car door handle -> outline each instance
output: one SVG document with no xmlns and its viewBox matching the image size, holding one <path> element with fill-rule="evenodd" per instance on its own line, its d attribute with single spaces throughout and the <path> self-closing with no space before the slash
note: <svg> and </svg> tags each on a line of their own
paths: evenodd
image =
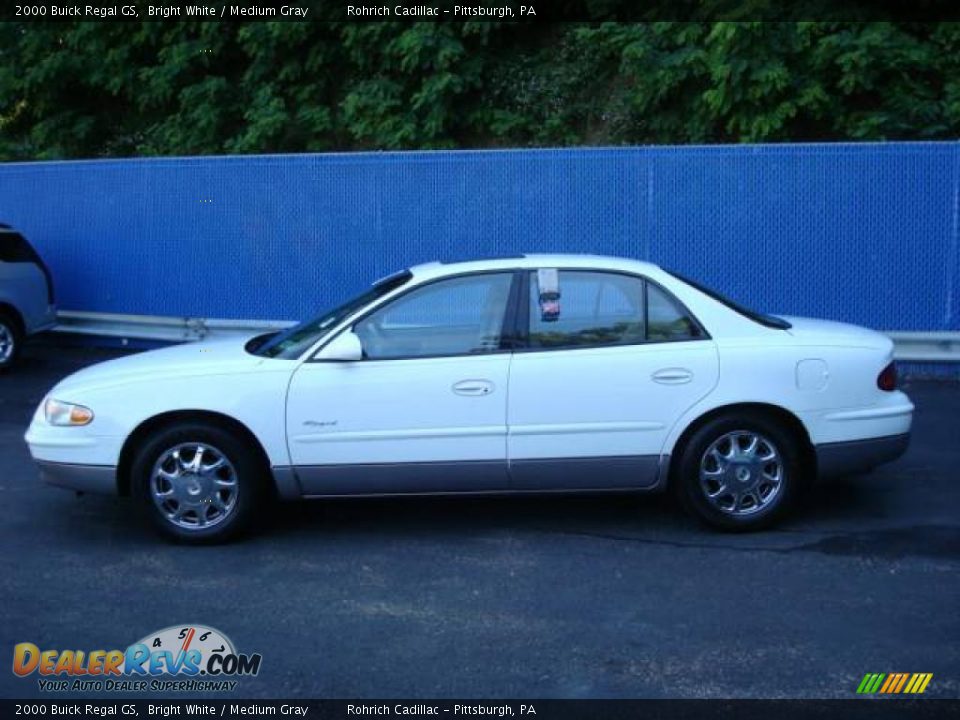
<svg viewBox="0 0 960 720">
<path fill-rule="evenodd" d="M 495 386 L 492 382 L 485 380 L 463 380 L 452 385 L 452 389 L 455 394 L 466 396 L 480 396 L 487 395 L 493 392 Z"/>
<path fill-rule="evenodd" d="M 683 368 L 664 368 L 653 373 L 651 377 L 654 381 L 661 384 L 674 385 L 689 383 L 693 378 L 693 374 L 690 370 Z"/>
</svg>

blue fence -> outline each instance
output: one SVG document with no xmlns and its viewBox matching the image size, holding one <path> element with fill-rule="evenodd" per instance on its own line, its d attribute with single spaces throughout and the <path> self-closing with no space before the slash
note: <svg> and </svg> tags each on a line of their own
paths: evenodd
<svg viewBox="0 0 960 720">
<path fill-rule="evenodd" d="M 856 144 L 378 153 L 0 164 L 0 220 L 20 228 L 51 265 L 61 309 L 128 313 L 252 319 L 295 319 L 310 315 L 396 269 L 430 259 L 547 251 L 606 253 L 648 259 L 699 279 L 752 306 L 769 311 L 834 318 L 890 330 L 960 330 L 960 258 L 958 254 L 960 143 Z"/>
</svg>

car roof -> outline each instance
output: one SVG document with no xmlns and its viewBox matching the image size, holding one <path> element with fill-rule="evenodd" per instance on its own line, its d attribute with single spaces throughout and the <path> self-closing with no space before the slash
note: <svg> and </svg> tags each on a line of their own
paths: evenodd
<svg viewBox="0 0 960 720">
<path fill-rule="evenodd" d="M 456 274 L 479 271 L 524 268 L 571 268 L 619 270 L 638 272 L 657 270 L 657 266 L 652 263 L 626 258 L 587 254 L 525 254 L 491 258 L 484 258 L 451 262 L 438 261 L 412 266 L 409 271 L 417 278 L 439 277 Z"/>
</svg>

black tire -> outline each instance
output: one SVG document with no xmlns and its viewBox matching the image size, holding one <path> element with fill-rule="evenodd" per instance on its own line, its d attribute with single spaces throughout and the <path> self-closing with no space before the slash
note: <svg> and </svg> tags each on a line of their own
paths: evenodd
<svg viewBox="0 0 960 720">
<path fill-rule="evenodd" d="M 260 455 L 247 439 L 240 437 L 213 423 L 196 421 L 181 423 L 164 428 L 150 436 L 136 455 L 131 467 L 131 488 L 139 504 L 157 530 L 168 539 L 185 544 L 213 544 L 229 541 L 250 530 L 269 499 L 267 472 Z M 171 520 L 154 499 L 151 486 L 155 469 L 162 457 L 169 463 L 174 463 L 169 454 L 175 447 L 186 446 L 183 457 L 193 457 L 189 447 L 202 444 L 205 449 L 202 455 L 212 458 L 214 452 L 226 459 L 232 468 L 226 468 L 226 477 L 235 479 L 235 493 L 233 505 L 221 518 L 204 526 L 185 528 Z M 188 510 L 187 519 L 198 517 L 200 507 L 207 514 L 207 508 L 199 502 Z M 214 513 L 221 512 L 210 506 Z"/>
<path fill-rule="evenodd" d="M 20 353 L 23 344 L 24 336 L 19 322 L 7 312 L 0 311 L 0 339 L 9 338 L 13 346 L 9 354 L 0 352 L 0 372 L 7 370 L 15 364 Z"/>
<path fill-rule="evenodd" d="M 773 525 L 794 508 L 802 483 L 801 464 L 802 450 L 799 439 L 780 422 L 763 413 L 750 412 L 720 416 L 709 421 L 694 431 L 683 444 L 672 479 L 673 485 L 684 507 L 704 523 L 715 529 L 732 532 L 759 530 Z M 735 463 L 729 463 L 722 480 L 705 480 L 707 487 L 714 491 L 717 501 L 711 501 L 701 480 L 701 463 L 706 462 L 705 469 L 714 473 L 721 469 L 716 460 L 705 460 L 706 453 L 718 441 L 722 450 L 729 449 L 729 433 L 748 432 L 737 440 L 742 450 L 748 447 L 751 433 L 772 444 L 780 462 L 780 483 L 776 493 L 772 493 L 772 483 L 767 482 L 753 493 L 754 498 L 733 499 L 734 492 L 741 491 L 756 482 L 757 466 L 772 472 L 774 465 L 763 466 L 743 459 L 747 478 L 723 495 L 717 488 L 740 482 Z M 768 494 L 766 502 L 756 503 L 757 492 L 762 497 L 765 490 Z M 762 456 L 769 455 L 764 448 Z"/>
</svg>

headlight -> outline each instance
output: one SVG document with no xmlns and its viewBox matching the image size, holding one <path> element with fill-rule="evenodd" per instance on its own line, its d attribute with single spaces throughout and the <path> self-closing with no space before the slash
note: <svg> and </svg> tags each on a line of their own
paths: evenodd
<svg viewBox="0 0 960 720">
<path fill-rule="evenodd" d="M 51 398 L 46 401 L 44 409 L 46 420 L 49 424 L 56 426 L 84 426 L 90 424 L 94 418 L 94 412 L 86 407 L 79 405 L 64 402 Z"/>
</svg>

